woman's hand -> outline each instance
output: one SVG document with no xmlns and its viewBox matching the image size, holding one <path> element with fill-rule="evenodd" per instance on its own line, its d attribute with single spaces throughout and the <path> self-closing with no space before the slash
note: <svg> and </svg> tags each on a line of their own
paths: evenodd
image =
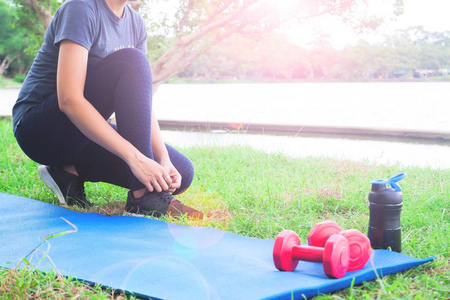
<svg viewBox="0 0 450 300">
<path fill-rule="evenodd" d="M 138 152 L 127 162 L 131 170 L 134 175 L 150 192 L 155 191 L 159 192 L 163 191 L 171 191 L 170 184 L 174 185 L 171 180 L 172 176 L 169 171 L 166 170 L 166 168 L 136 150 Z"/>
<path fill-rule="evenodd" d="M 168 189 L 167 191 L 172 194 L 176 189 L 180 188 L 181 184 L 181 179 L 182 179 L 181 175 L 173 165 L 170 160 L 171 159 L 167 158 L 160 161 L 161 165 L 169 175 L 171 179 L 165 180 L 168 185 Z"/>
</svg>

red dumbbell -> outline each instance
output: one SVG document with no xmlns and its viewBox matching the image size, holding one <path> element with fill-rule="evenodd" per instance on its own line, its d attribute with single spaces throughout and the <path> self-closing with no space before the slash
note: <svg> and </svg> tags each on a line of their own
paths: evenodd
<svg viewBox="0 0 450 300">
<path fill-rule="evenodd" d="M 337 278 L 343 277 L 347 271 L 349 263 L 349 244 L 346 238 L 341 235 L 333 235 L 325 243 L 324 247 L 302 246 L 299 237 L 294 231 L 288 230 L 283 230 L 276 238 L 273 251 L 273 258 L 276 268 L 281 271 L 294 271 L 300 260 L 314 262 L 322 262 L 325 273 L 328 277 Z"/>
<path fill-rule="evenodd" d="M 352 271 L 362 269 L 370 258 L 371 248 L 370 240 L 362 233 L 356 229 L 344 230 L 336 223 L 332 221 L 322 221 L 324 222 L 317 223 L 311 230 L 308 236 L 308 243 L 310 246 L 323 247 L 328 239 L 334 234 L 340 234 L 347 238 L 349 243 L 350 257 L 350 261 L 348 271 Z"/>
</svg>

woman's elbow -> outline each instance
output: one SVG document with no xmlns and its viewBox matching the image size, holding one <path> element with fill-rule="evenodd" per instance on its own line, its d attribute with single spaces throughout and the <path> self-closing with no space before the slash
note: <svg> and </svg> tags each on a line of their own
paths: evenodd
<svg viewBox="0 0 450 300">
<path fill-rule="evenodd" d="M 66 113 L 67 108 L 68 106 L 67 99 L 64 97 L 62 97 L 58 95 L 58 106 L 61 112 Z"/>
<path fill-rule="evenodd" d="M 73 107 L 75 100 L 74 102 L 74 97 L 72 97 L 69 95 L 65 93 L 62 93 L 58 92 L 58 106 L 61 112 L 62 112 L 66 114 L 71 111 L 71 108 Z"/>
</svg>

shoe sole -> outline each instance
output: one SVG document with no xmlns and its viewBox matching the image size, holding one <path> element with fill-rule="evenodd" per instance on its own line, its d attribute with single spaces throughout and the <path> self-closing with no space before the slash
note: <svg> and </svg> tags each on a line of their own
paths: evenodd
<svg viewBox="0 0 450 300">
<path fill-rule="evenodd" d="M 46 166 L 42 165 L 38 167 L 38 173 L 41 179 L 57 196 L 60 203 L 66 205 L 65 197 L 56 183 L 49 172 Z"/>
<path fill-rule="evenodd" d="M 140 212 L 140 210 L 139 209 L 135 207 L 129 208 L 125 207 L 124 211 L 128 214 L 136 216 L 140 216 L 142 217 L 149 216 L 158 218 L 165 214 L 155 211 L 151 212 L 145 212 L 147 211 Z"/>
</svg>

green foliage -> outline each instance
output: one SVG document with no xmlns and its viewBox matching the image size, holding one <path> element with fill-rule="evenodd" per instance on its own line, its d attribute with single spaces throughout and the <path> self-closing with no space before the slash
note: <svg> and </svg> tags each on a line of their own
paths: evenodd
<svg viewBox="0 0 450 300">
<path fill-rule="evenodd" d="M 15 20 L 15 16 L 13 7 L 12 7 L 4 0 L 0 0 L 0 42 L 1 40 L 0 49 L 0 53 L 4 54 L 8 52 L 9 48 L 15 47 L 13 42 L 8 41 L 14 36 L 14 32 L 13 28 Z"/>
<path fill-rule="evenodd" d="M 23 83 L 26 77 L 26 75 L 18 75 L 14 77 L 13 80 L 15 82 L 19 83 Z"/>
<path fill-rule="evenodd" d="M 371 45 L 363 41 L 354 46 L 349 46 L 342 50 L 333 49 L 329 44 L 326 36 L 319 37 L 306 49 L 289 43 L 279 34 L 274 33 L 274 29 L 295 14 L 295 18 L 302 20 L 308 16 L 329 15 L 338 17 L 357 31 L 376 28 L 382 20 L 365 13 L 370 2 L 350 0 L 332 1 L 327 0 L 302 2 L 292 1 L 290 14 L 285 14 L 277 8 L 276 1 L 254 1 L 245 10 L 242 1 L 226 1 L 220 0 L 167 2 L 158 0 L 144 1 L 140 11 L 146 22 L 149 36 L 148 43 L 148 56 L 151 64 L 155 65 L 164 54 L 169 54 L 154 72 L 164 73 L 164 69 L 174 69 L 166 74 L 180 73 L 179 77 L 191 77 L 211 80 L 218 79 L 288 80 L 314 78 L 336 80 L 363 80 L 394 77 L 395 72 L 404 72 L 411 78 L 415 69 L 425 69 L 440 70 L 450 69 L 450 32 L 427 32 L 419 27 L 408 29 L 386 38 L 382 43 Z M 8 10 L 8 17 L 0 17 L 1 39 L 0 50 L 8 48 L 11 53 L 18 53 L 10 68 L 12 74 L 23 74 L 28 68 L 43 39 L 45 27 L 45 13 L 53 14 L 63 1 L 56 0 L 38 1 L 38 9 L 32 9 L 28 0 L 1 0 L 0 15 Z M 394 16 L 403 12 L 403 0 L 388 1 L 392 6 Z M 212 24 L 227 18 L 231 19 L 204 35 L 198 33 Z M 171 49 L 173 45 L 182 45 L 183 41 L 198 34 L 191 46 L 180 46 L 178 50 Z M 446 77 L 448 73 L 440 71 L 435 74 Z M 231 18 L 234 13 L 238 16 Z M 11 12 L 14 16 L 12 21 Z"/>
<path fill-rule="evenodd" d="M 10 1 L 0 0 L 0 62 L 6 63 L 10 67 L 6 69 L 10 75 L 17 73 L 22 74 L 31 62 L 31 57 L 25 52 L 28 46 L 29 36 L 27 30 L 18 26 L 19 16 L 17 8 Z"/>
<path fill-rule="evenodd" d="M 157 61 L 168 49 L 169 45 L 173 43 L 172 42 L 171 39 L 166 36 L 162 35 L 156 35 L 156 34 L 147 39 L 147 48 L 148 52 L 147 56 L 151 65 Z"/>
<path fill-rule="evenodd" d="M 13 2 L 16 8 L 18 18 L 17 27 L 27 31 L 27 39 L 25 53 L 34 57 L 39 49 L 43 41 L 46 28 L 46 23 L 44 19 L 44 14 L 48 13 L 51 17 L 65 0 L 58 0 L 36 1 L 36 7 L 33 8 L 29 0 L 7 0 Z"/>
<path fill-rule="evenodd" d="M 402 77 L 413 78 L 414 70 L 427 69 L 434 70 L 435 75 L 439 75 L 449 79 L 448 74 L 450 70 L 450 31 L 444 32 L 428 32 L 419 27 L 414 27 L 399 31 L 394 35 L 386 37 L 384 41 L 376 44 L 370 44 L 363 40 L 353 46 L 348 46 L 341 50 L 337 50 L 331 47 L 325 36 L 318 40 L 308 49 L 289 43 L 281 34 L 269 33 L 262 37 L 253 39 L 236 35 L 229 38 L 227 43 L 215 46 L 211 50 L 192 63 L 184 72 L 180 73 L 179 77 L 194 77 L 212 79 L 222 79 L 226 78 L 264 80 L 280 79 L 284 80 L 317 78 L 322 79 L 350 81 L 355 80 L 368 80 L 381 78 L 385 79 L 396 77 L 399 71 L 406 73 Z"/>
<path fill-rule="evenodd" d="M 310 64 L 305 58 L 295 54 L 306 52 L 292 47 L 277 48 L 274 43 L 273 30 L 284 23 L 296 19 L 302 21 L 322 15 L 335 16 L 354 28 L 359 30 L 378 27 L 380 19 L 367 13 L 367 1 L 347 0 L 331 1 L 327 0 L 313 1 L 290 1 L 281 6 L 275 1 L 258 0 L 254 1 L 237 1 L 207 0 L 201 1 L 183 0 L 170 2 L 157 0 L 148 0 L 143 2 L 140 11 L 146 22 L 149 35 L 148 44 L 150 62 L 154 65 L 155 77 L 159 74 L 164 74 L 159 77 L 161 81 L 172 75 L 181 72 L 195 59 L 207 51 L 214 45 L 224 46 L 224 41 L 238 34 L 263 48 L 272 49 L 270 58 L 261 50 L 254 57 L 247 51 L 250 55 L 249 59 L 241 61 L 223 55 L 216 61 L 221 66 L 214 65 L 215 61 L 207 57 L 201 59 L 204 63 L 196 62 L 204 70 L 187 70 L 185 74 L 207 73 L 202 76 L 214 76 L 214 73 L 221 72 L 223 76 L 245 77 L 245 73 L 255 76 L 268 75 L 276 79 L 298 77 L 299 72 L 308 77 L 314 74 L 328 73 L 323 67 L 323 53 L 329 60 L 332 55 L 330 49 L 321 49 L 322 53 L 313 56 Z M 57 0 L 40 1 L 36 0 L 0 0 L 12 3 L 17 17 L 16 29 L 24 31 L 22 36 L 12 44 L 22 44 L 24 54 L 33 57 L 41 45 L 46 27 L 55 11 L 65 1 Z M 395 14 L 400 14 L 403 7 L 403 0 L 389 0 L 386 5 L 391 5 Z M 31 59 L 22 58 L 15 73 L 23 74 L 31 63 Z M 227 70 L 221 71 L 228 64 Z M 191 43 L 185 41 L 194 39 Z M 158 60 L 166 54 L 163 60 Z M 269 41 L 264 37 L 270 36 Z M 257 65 L 256 69 L 251 67 Z M 171 48 L 175 44 L 175 49 Z"/>
<path fill-rule="evenodd" d="M 253 41 L 264 43 L 266 36 L 273 36 L 274 30 L 290 22 L 304 22 L 324 16 L 330 16 L 343 21 L 350 26 L 358 30 L 373 29 L 381 23 L 381 19 L 371 14 L 367 1 L 347 0 L 331 1 L 327 0 L 309 1 L 296 0 L 290 1 L 255 0 L 249 1 L 234 1 L 212 0 L 199 1 L 185 0 L 171 3 L 155 0 L 150 0 L 141 10 L 147 22 L 150 40 L 155 36 L 157 41 L 153 46 L 159 47 L 160 37 L 164 35 L 168 51 L 164 51 L 164 55 L 151 57 L 155 73 L 154 83 L 158 84 L 171 76 L 185 72 L 182 76 L 189 74 L 196 74 L 206 71 L 201 75 L 207 78 L 217 71 L 218 67 L 212 64 L 215 59 L 213 53 L 207 58 L 211 64 L 201 65 L 201 70 L 186 70 L 187 66 L 195 60 L 212 49 L 222 47 L 237 35 Z M 274 78 L 292 78 L 297 72 L 309 73 L 317 71 L 301 66 L 296 70 L 298 62 L 303 59 L 295 57 L 295 52 L 285 47 L 280 49 L 271 44 L 272 51 L 266 52 L 266 57 L 256 68 L 267 69 L 266 64 L 273 68 L 269 75 Z M 225 62 L 244 67 L 234 71 L 241 73 L 233 77 L 242 78 L 248 66 L 252 64 L 252 58 L 243 62 L 223 57 L 217 60 L 221 67 L 225 66 Z M 390 0 L 385 3 L 398 13 L 404 0 Z M 260 75 L 259 70 L 251 70 L 251 72 Z M 222 74 L 224 78 L 230 74 Z M 229 66 L 224 73 L 228 73 Z M 274 60 L 271 56 L 276 56 Z"/>
</svg>

